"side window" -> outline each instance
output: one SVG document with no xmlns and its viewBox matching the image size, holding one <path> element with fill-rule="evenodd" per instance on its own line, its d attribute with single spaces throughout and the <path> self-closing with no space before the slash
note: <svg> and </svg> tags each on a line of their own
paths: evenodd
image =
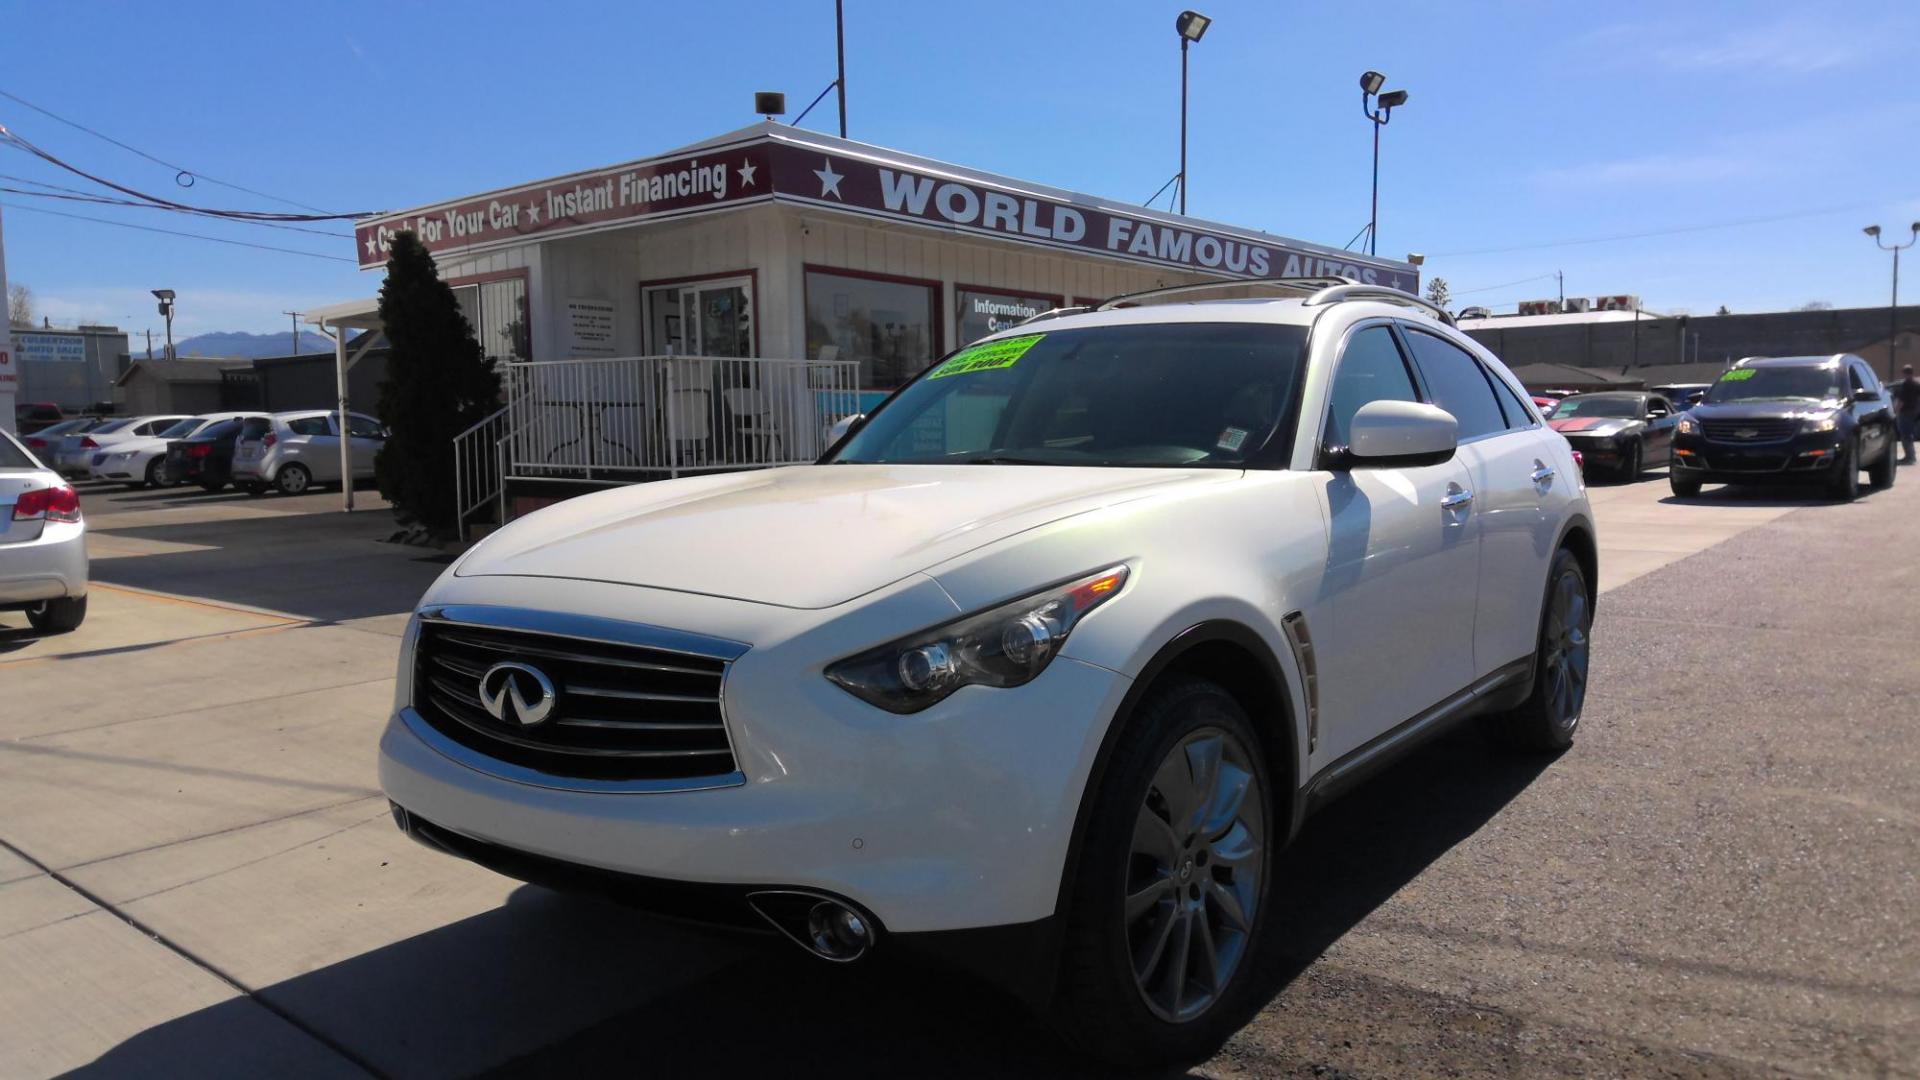
<svg viewBox="0 0 1920 1080">
<path fill-rule="evenodd" d="M 327 418 L 322 416 L 296 418 L 289 421 L 287 425 L 293 434 L 304 436 L 324 436 L 330 434 L 330 429 Z"/>
<path fill-rule="evenodd" d="M 1493 387 L 1507 421 L 1508 430 L 1524 430 L 1538 425 L 1533 413 L 1504 380 L 1491 371 L 1487 371 L 1487 378 Z"/>
<path fill-rule="evenodd" d="M 1345 446 L 1351 420 L 1360 407 L 1369 402 L 1379 400 L 1417 401 L 1418 397 L 1406 364 L 1389 328 L 1383 324 L 1358 329 L 1349 339 L 1339 361 L 1330 390 L 1325 442 L 1332 446 Z"/>
<path fill-rule="evenodd" d="M 1672 411 L 1670 404 L 1663 398 L 1657 395 L 1653 395 L 1648 397 L 1648 412 L 1651 417 L 1664 417 L 1670 415 Z"/>
<path fill-rule="evenodd" d="M 1407 336 L 1435 404 L 1453 414 L 1458 422 L 1458 436 L 1461 441 L 1505 431 L 1506 423 L 1488 380 L 1475 358 L 1455 345 L 1419 330 L 1408 328 Z"/>
<path fill-rule="evenodd" d="M 348 413 L 349 434 L 353 437 L 359 438 L 380 439 L 384 438 L 384 429 L 379 423 L 371 418 L 358 414 Z"/>
<path fill-rule="evenodd" d="M 1862 379 L 1861 374 L 1857 365 L 1849 364 L 1848 368 L 1851 386 L 1851 389 L 1856 392 L 1867 388 Z"/>
</svg>

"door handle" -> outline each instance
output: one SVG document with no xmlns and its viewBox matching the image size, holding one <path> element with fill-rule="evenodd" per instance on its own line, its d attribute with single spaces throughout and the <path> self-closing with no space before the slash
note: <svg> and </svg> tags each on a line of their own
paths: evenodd
<svg viewBox="0 0 1920 1080">
<path fill-rule="evenodd" d="M 1441 499 L 1440 504 L 1443 510 L 1454 510 L 1463 509 L 1471 505 L 1474 497 L 1472 492 L 1467 490 L 1456 490 L 1447 494 Z"/>
<path fill-rule="evenodd" d="M 1531 480 L 1537 486 L 1543 486 L 1551 482 L 1557 474 L 1555 469 L 1542 463 L 1531 474 Z"/>
</svg>

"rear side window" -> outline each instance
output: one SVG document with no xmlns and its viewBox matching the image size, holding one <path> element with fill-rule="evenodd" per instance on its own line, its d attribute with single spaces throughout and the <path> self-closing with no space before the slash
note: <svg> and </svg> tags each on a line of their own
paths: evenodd
<svg viewBox="0 0 1920 1080">
<path fill-rule="evenodd" d="M 360 438 L 381 439 L 385 437 L 383 426 L 371 418 L 358 414 L 348 414 L 349 435 Z"/>
<path fill-rule="evenodd" d="M 271 430 L 271 422 L 263 417 L 245 420 L 239 433 L 239 438 L 247 440 L 259 440 Z"/>
<path fill-rule="evenodd" d="M 1431 334 L 1409 328 L 1407 337 L 1435 404 L 1452 414 L 1458 422 L 1458 436 L 1461 441 L 1505 431 L 1506 423 L 1488 379 L 1475 358 L 1465 351 Z"/>
<path fill-rule="evenodd" d="M 1492 371 L 1487 371 L 1487 377 L 1494 389 L 1506 419 L 1508 430 L 1520 430 L 1535 426 L 1536 422 L 1532 413 L 1505 381 Z"/>
<path fill-rule="evenodd" d="M 209 439 L 232 438 L 238 433 L 242 425 L 239 420 L 228 420 L 211 425 L 195 434 L 195 438 Z"/>
<path fill-rule="evenodd" d="M 328 418 L 324 416 L 314 416 L 297 418 L 288 421 L 288 426 L 294 435 L 309 436 L 324 436 L 330 433 Z"/>
<path fill-rule="evenodd" d="M 41 467 L 25 449 L 4 433 L 0 433 L 0 469 L 37 469 Z"/>
<path fill-rule="evenodd" d="M 1345 446 L 1352 417 L 1363 405 L 1376 400 L 1417 401 L 1418 397 L 1400 350 L 1388 326 L 1376 325 L 1357 330 L 1348 341 L 1340 360 L 1331 387 L 1325 440 L 1329 446 Z"/>
</svg>

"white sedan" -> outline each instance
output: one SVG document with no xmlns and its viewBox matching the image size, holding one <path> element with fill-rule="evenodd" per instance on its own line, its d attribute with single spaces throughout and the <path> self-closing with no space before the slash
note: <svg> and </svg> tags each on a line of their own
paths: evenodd
<svg viewBox="0 0 1920 1080">
<path fill-rule="evenodd" d="M 89 564 L 78 494 L 60 476 L 37 459 L 9 434 L 0 430 L 0 610 L 24 610 L 32 627 L 42 632 L 67 632 L 79 627 L 86 615 Z"/>
<path fill-rule="evenodd" d="M 166 458 L 169 441 L 188 438 L 212 424 L 231 419 L 265 415 L 257 412 L 220 412 L 184 418 L 154 436 L 125 440 L 95 454 L 90 462 L 88 475 L 95 480 L 118 481 L 133 489 L 172 486 L 180 481 L 167 476 Z"/>
</svg>

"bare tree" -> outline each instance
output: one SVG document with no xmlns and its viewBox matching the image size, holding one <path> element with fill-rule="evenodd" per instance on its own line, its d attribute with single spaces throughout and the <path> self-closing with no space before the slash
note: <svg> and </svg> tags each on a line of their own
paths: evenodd
<svg viewBox="0 0 1920 1080">
<path fill-rule="evenodd" d="M 14 325 L 31 325 L 35 317 L 33 295 L 31 289 L 23 283 L 12 283 L 8 290 L 7 304 L 9 322 Z"/>
<path fill-rule="evenodd" d="M 1833 304 L 1826 301 L 1811 301 L 1797 307 L 1792 310 L 1804 312 L 1833 310 Z"/>
<path fill-rule="evenodd" d="M 1443 277 L 1433 277 L 1428 283 L 1426 294 L 1426 299 L 1437 306 L 1444 308 L 1450 303 L 1451 297 L 1449 283 Z"/>
</svg>

